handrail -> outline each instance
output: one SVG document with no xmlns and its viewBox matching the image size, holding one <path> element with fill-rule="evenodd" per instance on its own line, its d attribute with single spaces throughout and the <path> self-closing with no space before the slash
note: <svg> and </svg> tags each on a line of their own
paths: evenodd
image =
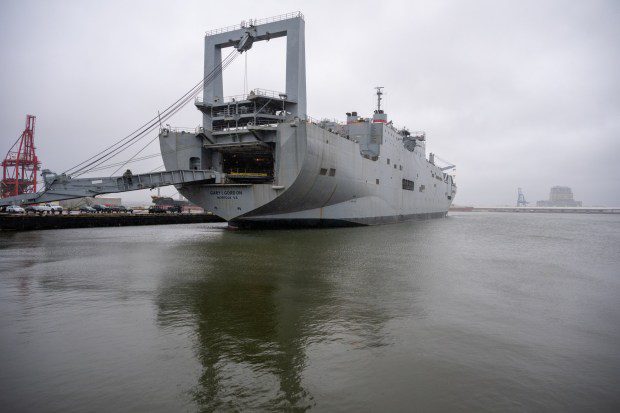
<svg viewBox="0 0 620 413">
<path fill-rule="evenodd" d="M 192 127 L 188 127 L 177 126 L 173 127 L 166 127 L 162 129 L 166 129 L 171 132 L 176 133 L 184 132 L 185 133 L 198 133 L 203 132 L 203 130 L 202 126 Z"/>
<path fill-rule="evenodd" d="M 282 119 L 257 119 L 256 123 L 251 123 L 243 125 L 236 126 L 232 125 L 224 125 L 213 127 L 212 131 L 216 132 L 225 131 L 237 131 L 246 130 L 250 127 L 259 126 L 257 127 L 266 126 L 276 126 L 284 121 L 283 117 Z"/>
<path fill-rule="evenodd" d="M 405 127 L 400 127 L 396 125 L 389 121 L 386 125 L 391 128 L 400 135 L 402 131 L 403 131 L 407 130 L 410 134 L 410 136 L 419 137 L 417 136 L 424 137 L 425 137 L 425 131 L 410 131 Z"/>
<path fill-rule="evenodd" d="M 272 90 L 262 89 L 257 88 L 252 90 L 248 94 L 232 95 L 223 97 L 218 103 L 229 103 L 235 101 L 240 101 L 249 100 L 249 98 L 258 96 L 279 99 L 285 99 L 286 94 L 282 92 Z M 198 104 L 204 104 L 205 102 L 203 96 L 197 96 L 194 101 Z"/>
<path fill-rule="evenodd" d="M 327 123 L 332 123 L 338 126 L 346 126 L 341 122 L 340 122 L 336 119 L 332 119 L 324 118 L 320 120 L 307 115 L 302 119 L 306 120 L 307 123 L 311 123 L 316 125 L 321 126 Z"/>
<path fill-rule="evenodd" d="M 242 21 L 240 24 L 213 29 L 205 32 L 206 36 L 210 36 L 249 27 L 285 20 L 293 18 L 300 18 L 304 20 L 303 14 L 299 11 L 293 12 L 261 19 L 250 19 L 247 21 Z"/>
</svg>

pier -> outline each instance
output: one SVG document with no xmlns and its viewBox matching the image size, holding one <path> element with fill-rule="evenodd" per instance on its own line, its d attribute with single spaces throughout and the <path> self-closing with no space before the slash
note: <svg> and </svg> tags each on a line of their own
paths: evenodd
<svg viewBox="0 0 620 413">
<path fill-rule="evenodd" d="M 460 206 L 450 207 L 450 212 L 506 212 L 529 213 L 569 213 L 592 214 L 620 214 L 620 207 L 482 207 Z"/>
<path fill-rule="evenodd" d="M 222 218 L 209 214 L 74 214 L 52 215 L 22 215 L 0 214 L 0 231 L 22 231 L 56 229 L 103 227 L 137 226 L 148 225 L 162 225 L 219 222 L 223 222 Z"/>
</svg>

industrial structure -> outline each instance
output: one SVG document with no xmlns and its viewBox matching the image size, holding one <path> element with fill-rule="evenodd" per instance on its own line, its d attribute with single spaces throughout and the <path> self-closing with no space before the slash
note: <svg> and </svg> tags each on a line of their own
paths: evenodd
<svg viewBox="0 0 620 413">
<path fill-rule="evenodd" d="M 551 188 L 550 193 L 549 200 L 545 200 L 537 201 L 537 207 L 581 207 L 583 202 L 579 201 L 575 201 L 573 195 L 571 187 L 561 186 L 555 186 Z"/>
<path fill-rule="evenodd" d="M 36 117 L 32 115 L 26 115 L 26 121 L 25 128 L 21 135 L 9 150 L 6 155 L 2 163 L 3 175 L 0 184 L 0 196 L 3 198 L 25 194 L 32 194 L 37 192 L 37 175 L 40 164 L 35 151 L 34 140 L 35 123 Z"/>
<path fill-rule="evenodd" d="M 518 188 L 518 192 L 517 207 L 525 207 L 530 203 L 525 200 L 525 197 L 522 191 L 522 188 Z"/>
</svg>

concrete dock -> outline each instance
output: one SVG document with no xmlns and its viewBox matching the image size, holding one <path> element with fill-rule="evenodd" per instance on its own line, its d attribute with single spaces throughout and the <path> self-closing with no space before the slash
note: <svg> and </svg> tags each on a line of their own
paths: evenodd
<svg viewBox="0 0 620 413">
<path fill-rule="evenodd" d="M 0 231 L 20 231 L 54 229 L 130 226 L 149 225 L 160 225 L 215 222 L 223 222 L 223 220 L 215 215 L 205 214 L 75 214 L 53 215 L 22 215 L 0 214 Z"/>
<path fill-rule="evenodd" d="M 461 206 L 453 206 L 448 210 L 452 212 L 507 212 L 530 213 L 567 213 L 590 214 L 620 214 L 620 207 L 483 207 Z"/>
</svg>

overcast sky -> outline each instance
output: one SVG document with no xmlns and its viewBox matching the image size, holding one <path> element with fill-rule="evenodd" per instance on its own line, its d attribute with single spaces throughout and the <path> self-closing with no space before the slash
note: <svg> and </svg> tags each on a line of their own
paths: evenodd
<svg viewBox="0 0 620 413">
<path fill-rule="evenodd" d="M 44 167 L 61 172 L 134 130 L 193 86 L 202 77 L 204 31 L 253 19 L 299 10 L 305 14 L 308 110 L 310 116 L 342 119 L 348 110 L 370 115 L 375 106 L 374 86 L 385 86 L 384 108 L 395 124 L 427 132 L 428 150 L 457 165 L 456 179 L 459 189 L 455 203 L 461 205 L 513 205 L 516 201 L 517 187 L 522 187 L 529 202 L 547 198 L 552 185 L 568 185 L 585 205 L 620 205 L 620 32 L 620 1 L 372 1 L 278 1 L 247 1 L 223 2 L 193 1 L 1 1 L 0 6 L 0 44 L 2 60 L 0 67 L 0 152 L 4 154 L 23 129 L 26 113 L 37 115 L 36 146 Z M 284 39 L 257 43 L 247 55 L 249 88 L 284 90 Z M 243 92 L 243 55 L 225 73 L 225 95 Z M 191 104 L 168 123 L 195 128 L 201 121 L 200 114 Z M 146 172 L 163 164 L 159 158 L 130 165 L 134 173 Z M 129 203 L 148 199 L 149 192 L 122 194 Z M 145 154 L 159 152 L 156 143 Z"/>
</svg>

